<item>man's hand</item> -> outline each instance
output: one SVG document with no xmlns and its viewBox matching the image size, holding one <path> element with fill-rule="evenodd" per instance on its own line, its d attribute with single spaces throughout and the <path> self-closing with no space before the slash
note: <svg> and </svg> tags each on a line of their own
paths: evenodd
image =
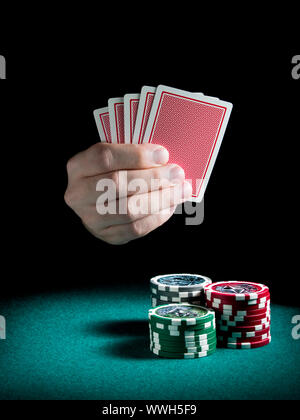
<svg viewBox="0 0 300 420">
<path fill-rule="evenodd" d="M 88 230 L 95 236 L 108 243 L 115 244 L 123 244 L 147 234 L 167 221 L 173 214 L 178 204 L 184 202 L 192 193 L 191 185 L 184 180 L 184 170 L 178 166 L 167 164 L 169 157 L 167 150 L 160 146 L 151 144 L 137 145 L 104 144 L 98 143 L 88 149 L 76 155 L 67 162 L 68 185 L 65 195 L 65 201 L 78 215 Z M 97 200 L 102 193 L 96 190 L 96 184 L 102 179 L 108 179 L 113 181 L 116 186 L 117 196 L 112 199 L 116 208 L 126 208 L 126 214 L 98 214 L 96 206 Z M 132 180 L 142 179 L 144 187 L 137 191 L 129 192 L 127 186 Z M 138 197 L 139 207 L 145 211 L 136 213 L 135 208 Z M 124 181 L 128 181 L 124 189 Z M 150 212 L 145 209 L 155 209 Z M 160 181 L 154 183 L 154 179 Z"/>
</svg>

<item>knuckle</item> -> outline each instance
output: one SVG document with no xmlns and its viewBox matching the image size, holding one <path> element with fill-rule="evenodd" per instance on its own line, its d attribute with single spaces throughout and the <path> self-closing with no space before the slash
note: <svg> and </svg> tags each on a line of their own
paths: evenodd
<svg viewBox="0 0 300 420">
<path fill-rule="evenodd" d="M 128 198 L 127 203 L 127 216 L 129 221 L 134 219 L 135 213 L 136 215 L 135 206 L 135 200 L 134 196 L 132 196 Z"/>
<path fill-rule="evenodd" d="M 117 192 L 119 191 L 120 181 L 119 176 L 120 178 L 120 172 L 118 171 L 113 171 L 115 172 L 111 172 L 110 177 L 110 178 L 114 185 L 116 189 L 116 193 Z"/>
<path fill-rule="evenodd" d="M 103 171 L 105 172 L 109 172 L 112 167 L 113 157 L 111 149 L 108 145 L 100 143 L 99 143 L 96 148 L 97 152 L 97 158 L 99 159 L 100 165 Z"/>
<path fill-rule="evenodd" d="M 83 195 L 83 191 L 81 187 L 77 186 L 75 187 L 68 187 L 65 193 L 64 198 L 65 201 L 68 206 L 72 208 L 79 202 L 82 200 Z"/>
<path fill-rule="evenodd" d="M 75 164 L 75 158 L 73 157 L 71 158 L 67 161 L 66 168 L 68 174 L 69 174 L 73 171 Z"/>
<path fill-rule="evenodd" d="M 158 168 L 153 168 L 152 171 L 151 184 L 152 190 L 156 190 L 162 187 L 169 185 L 169 181 L 165 178 L 164 178 L 161 170 L 158 166 Z"/>
<path fill-rule="evenodd" d="M 65 203 L 70 207 L 72 207 L 73 200 L 72 199 L 72 194 L 69 188 L 67 188 L 66 192 L 65 190 L 64 199 Z"/>
<path fill-rule="evenodd" d="M 135 145 L 135 149 L 137 165 L 140 166 L 144 162 L 144 158 L 145 150 L 137 145 Z"/>
</svg>

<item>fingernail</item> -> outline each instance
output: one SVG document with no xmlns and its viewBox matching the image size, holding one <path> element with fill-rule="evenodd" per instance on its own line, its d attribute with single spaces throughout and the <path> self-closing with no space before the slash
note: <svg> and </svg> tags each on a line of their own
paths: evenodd
<svg viewBox="0 0 300 420">
<path fill-rule="evenodd" d="M 191 184 L 187 181 L 186 180 L 183 184 L 183 187 L 182 192 L 183 198 L 187 198 L 191 196 L 192 194 L 192 188 Z"/>
<path fill-rule="evenodd" d="M 168 162 L 169 158 L 169 154 L 167 150 L 161 147 L 161 148 L 156 149 L 153 153 L 153 160 L 155 164 L 165 164 Z"/>
<path fill-rule="evenodd" d="M 185 177 L 185 175 L 184 171 L 180 166 L 176 165 L 172 167 L 169 172 L 169 179 L 174 183 L 178 183 L 182 182 Z"/>
</svg>

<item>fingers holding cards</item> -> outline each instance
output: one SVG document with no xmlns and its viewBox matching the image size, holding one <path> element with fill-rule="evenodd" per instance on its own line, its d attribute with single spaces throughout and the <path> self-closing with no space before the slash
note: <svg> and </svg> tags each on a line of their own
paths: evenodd
<svg viewBox="0 0 300 420">
<path fill-rule="evenodd" d="M 137 114 L 140 98 L 140 94 L 126 94 L 124 97 L 124 118 L 125 144 L 129 144 L 133 143 L 133 137 L 135 126 Z"/>
<path fill-rule="evenodd" d="M 185 170 L 186 178 L 192 182 L 193 192 L 191 201 L 201 202 L 222 141 L 232 108 L 232 104 L 218 99 L 184 91 L 160 85 L 156 92 L 143 141 L 162 145 L 169 151 L 170 157 L 169 161 L 179 165 Z"/>
<path fill-rule="evenodd" d="M 101 141 L 105 142 L 133 144 L 151 143 L 163 146 L 169 153 L 169 163 L 177 165 L 183 168 L 187 179 L 191 182 L 193 191 L 190 201 L 200 202 L 203 198 L 207 184 L 215 163 L 229 119 L 232 108 L 232 104 L 214 97 L 207 96 L 202 93 L 193 93 L 165 86 L 161 84 L 157 87 L 143 85 L 140 94 L 127 94 L 122 98 L 111 98 L 108 102 L 108 107 L 94 111 L 95 118 Z"/>
<path fill-rule="evenodd" d="M 110 122 L 111 135 L 112 143 L 116 143 L 121 144 L 125 142 L 124 139 L 124 102 L 123 98 L 119 97 L 117 98 L 110 98 L 108 101 L 109 118 Z"/>
<path fill-rule="evenodd" d="M 101 142 L 104 142 L 111 143 L 111 133 L 109 115 L 108 107 L 104 107 L 98 109 L 94 111 L 94 116 Z"/>
<path fill-rule="evenodd" d="M 135 128 L 132 143 L 139 144 L 143 143 L 143 139 L 151 109 L 156 89 L 155 87 L 148 86 L 144 86 L 141 91 L 139 105 L 137 113 Z"/>
</svg>

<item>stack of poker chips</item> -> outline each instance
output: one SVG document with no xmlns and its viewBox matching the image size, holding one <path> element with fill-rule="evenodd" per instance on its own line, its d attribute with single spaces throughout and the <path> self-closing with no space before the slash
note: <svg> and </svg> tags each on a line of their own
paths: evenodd
<svg viewBox="0 0 300 420">
<path fill-rule="evenodd" d="M 270 311 L 270 295 L 269 288 L 262 284 L 248 282 L 229 281 L 214 283 L 205 287 L 206 303 L 207 307 L 215 310 L 216 316 L 218 345 L 233 349 L 245 349 L 256 348 L 264 346 L 271 342 L 270 327 L 271 316 Z"/>
<path fill-rule="evenodd" d="M 151 294 L 151 305 L 154 307 L 171 303 L 187 303 L 204 306 L 205 300 L 204 287 L 212 283 L 211 279 L 202 275 L 194 274 L 171 274 L 167 275 L 163 275 L 154 277 L 150 280 Z"/>
<path fill-rule="evenodd" d="M 153 353 L 158 356 L 168 358 L 188 359 L 201 358 L 215 353 L 217 341 L 216 335 L 215 312 L 204 307 L 188 304 L 170 304 L 154 308 L 149 310 L 150 348 Z"/>
</svg>

